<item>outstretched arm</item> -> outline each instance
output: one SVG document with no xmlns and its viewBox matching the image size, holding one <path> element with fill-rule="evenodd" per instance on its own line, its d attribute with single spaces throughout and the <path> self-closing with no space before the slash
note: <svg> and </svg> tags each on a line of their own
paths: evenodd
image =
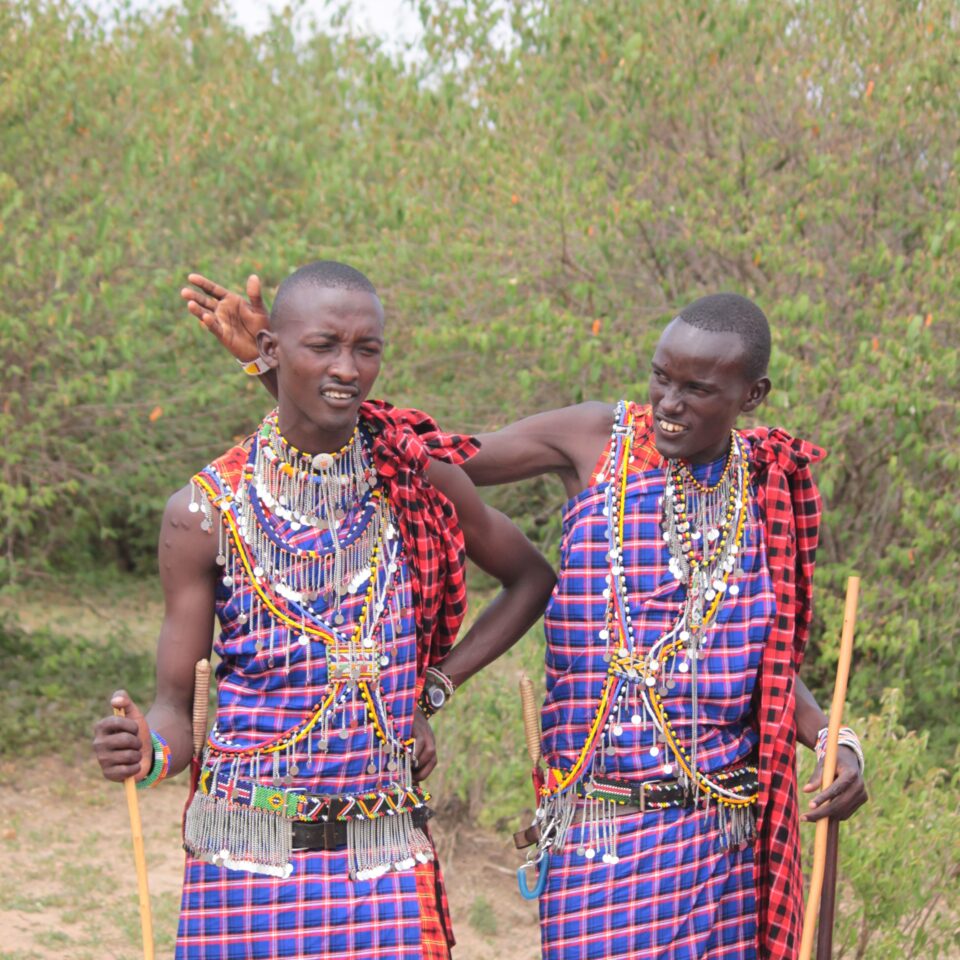
<svg viewBox="0 0 960 960">
<path fill-rule="evenodd" d="M 256 339 L 258 332 L 269 328 L 269 313 L 262 298 L 260 279 L 257 275 L 248 276 L 246 287 L 247 299 L 200 274 L 192 273 L 187 278 L 194 287 L 184 287 L 180 292 L 189 312 L 238 360 L 245 363 L 255 360 L 259 354 Z M 273 397 L 277 397 L 276 372 L 269 370 L 259 376 L 260 382 Z"/>
<path fill-rule="evenodd" d="M 111 706 L 124 708 L 126 717 L 109 716 L 99 721 L 95 727 L 94 750 L 106 779 L 120 781 L 132 775 L 141 780 L 149 771 L 152 757 L 149 730 L 154 729 L 167 741 L 171 750 L 170 776 L 187 766 L 192 754 L 192 706 L 195 664 L 198 660 L 209 657 L 212 643 L 216 573 L 216 536 L 200 529 L 201 514 L 189 512 L 190 490 L 189 485 L 170 497 L 163 517 L 158 555 L 165 605 L 157 652 L 156 697 L 146 717 L 125 691 L 119 689 L 111 699 Z"/>
<path fill-rule="evenodd" d="M 591 473 L 611 433 L 614 409 L 610 404 L 589 402 L 539 414 L 517 421 L 498 431 L 480 435 L 481 450 L 465 464 L 463 468 L 477 486 L 494 485 L 513 482 L 548 473 L 556 474 L 563 482 L 568 496 L 574 496 L 589 486 Z"/>
<path fill-rule="evenodd" d="M 848 818 L 868 799 L 866 789 L 856 754 L 848 747 L 841 745 L 838 752 L 836 777 L 830 787 L 814 796 L 810 802 L 808 812 L 802 815 L 803 820 L 811 822 L 828 816 L 842 821 Z M 828 725 L 828 718 L 798 675 L 795 680 L 796 700 L 796 727 L 798 740 L 810 748 L 815 748 L 819 730 Z M 820 761 L 804 788 L 804 792 L 811 793 L 819 789 L 822 781 L 822 761 Z"/>
</svg>

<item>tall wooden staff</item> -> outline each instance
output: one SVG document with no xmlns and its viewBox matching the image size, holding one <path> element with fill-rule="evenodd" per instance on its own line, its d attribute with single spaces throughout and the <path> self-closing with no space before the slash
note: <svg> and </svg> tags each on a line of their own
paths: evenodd
<svg viewBox="0 0 960 960">
<path fill-rule="evenodd" d="M 822 775 L 821 791 L 830 786 L 835 779 L 839 736 L 852 656 L 853 640 L 860 583 L 859 577 L 853 576 L 848 578 L 839 658 L 833 700 L 829 717 L 827 743 Z M 827 817 L 817 821 L 813 865 L 809 892 L 805 913 L 799 960 L 810 960 L 812 951 L 817 917 L 820 910 L 825 870 L 827 866 L 828 840 L 833 820 Z M 821 917 L 821 924 L 828 920 L 831 926 L 833 921 L 834 890 L 830 888 L 822 903 L 829 908 L 830 917 Z M 832 844 L 831 887 L 836 883 L 837 843 Z M 831 941 L 821 938 L 821 946 Z M 826 956 L 820 958 L 818 950 L 818 960 L 829 960 Z"/>
<path fill-rule="evenodd" d="M 142 828 L 135 777 L 131 776 L 124 780 L 124 785 L 130 822 L 138 889 L 139 904 L 144 960 L 154 960 L 154 945 L 150 899 Z M 114 715 L 125 716 L 125 710 L 114 707 Z"/>
</svg>

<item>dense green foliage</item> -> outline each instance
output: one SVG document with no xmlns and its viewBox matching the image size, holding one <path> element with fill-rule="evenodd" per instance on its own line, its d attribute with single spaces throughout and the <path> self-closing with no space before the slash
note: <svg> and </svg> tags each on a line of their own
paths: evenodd
<svg viewBox="0 0 960 960">
<path fill-rule="evenodd" d="M 886 687 L 902 691 L 897 724 L 929 731 L 902 754 L 946 763 L 957 741 L 956 694 L 960 681 L 951 595 L 960 571 L 958 360 L 960 99 L 956 98 L 960 29 L 953 0 L 765 3 L 753 0 L 623 2 L 424 0 L 425 40 L 406 61 L 365 37 L 295 36 L 281 17 L 264 35 L 250 38 L 202 0 L 153 16 L 122 11 L 108 23 L 63 1 L 9 0 L 0 6 L 0 339 L 6 364 L 0 411 L 0 579 L 10 583 L 34 570 L 151 569 L 158 517 L 166 495 L 256 420 L 267 401 L 183 311 L 176 292 L 193 268 L 236 286 L 253 270 L 272 288 L 298 264 L 323 255 L 348 260 L 372 276 L 387 306 L 392 342 L 380 395 L 428 409 L 451 427 L 481 430 L 552 405 L 645 394 L 647 355 L 661 325 L 683 303 L 705 292 L 729 288 L 757 298 L 775 324 L 774 393 L 762 415 L 832 451 L 818 475 L 828 508 L 818 571 L 818 622 L 808 660 L 810 686 L 828 688 L 845 576 L 855 568 L 865 577 L 851 697 L 855 710 L 878 715 Z M 560 489 L 546 480 L 491 494 L 548 549 L 555 547 Z M 509 685 L 484 678 L 494 728 Z M 479 720 L 461 733 L 478 750 L 498 747 Z M 957 796 L 925 779 L 930 796 Z"/>
<path fill-rule="evenodd" d="M 137 702 L 148 702 L 154 676 L 153 657 L 131 649 L 126 637 L 118 632 L 97 643 L 78 636 L 68 637 L 46 630 L 27 632 L 12 623 L 0 623 L 0 661 L 4 666 L 0 674 L 0 758 L 13 758 L 28 750 L 32 753 L 55 752 L 73 753 L 79 741 L 88 741 L 95 721 L 101 717 L 119 677 Z"/>
</svg>

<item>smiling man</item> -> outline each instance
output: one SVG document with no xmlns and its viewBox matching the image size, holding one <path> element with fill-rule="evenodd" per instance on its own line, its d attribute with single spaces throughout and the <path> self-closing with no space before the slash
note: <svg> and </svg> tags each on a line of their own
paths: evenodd
<svg viewBox="0 0 960 960">
<path fill-rule="evenodd" d="M 542 711 L 543 755 L 550 769 L 537 819 L 544 886 L 540 901 L 543 956 L 549 960 L 623 957 L 664 960 L 794 960 L 799 946 L 802 909 L 795 748 L 798 739 L 821 756 L 805 791 L 815 794 L 803 819 L 847 818 L 866 800 L 860 747 L 852 730 L 842 733 L 837 779 L 826 791 L 817 792 L 827 719 L 798 675 L 812 615 L 812 583 L 821 505 L 809 468 L 824 452 L 777 429 L 736 430 L 739 415 L 754 413 L 769 394 L 770 331 L 762 310 L 741 295 L 719 294 L 702 298 L 679 312 L 660 336 L 650 367 L 649 405 L 590 403 L 534 415 L 480 439 L 464 468 L 478 485 L 506 483 L 553 472 L 566 489 L 559 581 L 545 613 L 547 693 Z M 255 277 L 248 286 L 251 303 L 195 275 L 204 293 L 184 291 L 192 312 L 240 359 L 251 351 L 251 333 L 267 323 Z"/>
<path fill-rule="evenodd" d="M 470 438 L 446 435 L 424 414 L 367 399 L 380 369 L 385 337 L 382 305 L 368 279 L 347 265 L 323 260 L 300 269 L 282 284 L 253 366 L 273 376 L 279 403 L 253 436 L 211 463 L 169 500 L 158 550 L 166 607 L 158 645 L 156 701 L 145 716 L 122 690 L 111 701 L 127 714 L 98 722 L 94 748 L 106 778 L 150 785 L 184 768 L 190 760 L 194 665 L 210 653 L 214 614 L 220 621 L 217 713 L 203 755 L 200 779 L 185 819 L 186 866 L 176 954 L 182 960 L 330 957 L 387 960 L 447 958 L 453 941 L 427 821 L 429 796 L 419 783 L 436 763 L 431 732 L 418 703 L 429 713 L 466 679 L 511 646 L 537 620 L 555 579 L 549 565 L 505 517 L 484 505 L 458 464 L 477 448 Z M 502 591 L 452 650 L 465 610 L 464 553 L 503 584 Z"/>
<path fill-rule="evenodd" d="M 543 752 L 550 771 L 537 819 L 546 884 L 540 899 L 543 956 L 551 960 L 609 957 L 722 960 L 794 960 L 799 946 L 802 906 L 795 757 L 795 739 L 821 750 L 827 720 L 797 675 L 810 625 L 813 569 L 821 505 L 809 468 L 824 452 L 777 429 L 735 430 L 738 416 L 754 412 L 769 394 L 770 332 L 763 311 L 741 296 L 722 294 L 702 298 L 679 312 L 659 338 L 650 367 L 649 405 L 591 403 L 534 416 L 487 436 L 466 468 L 477 484 L 509 482 L 545 473 L 558 474 L 570 498 L 564 510 L 560 578 L 545 615 L 547 692 L 542 714 Z M 814 797 L 805 818 L 848 817 L 865 799 L 859 743 L 845 730 L 836 783 Z M 820 765 L 805 789 L 818 789 Z"/>
</svg>

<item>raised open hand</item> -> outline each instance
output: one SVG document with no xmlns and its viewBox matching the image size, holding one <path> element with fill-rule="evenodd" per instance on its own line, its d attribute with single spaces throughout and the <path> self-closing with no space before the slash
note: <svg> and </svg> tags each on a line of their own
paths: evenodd
<svg viewBox="0 0 960 960">
<path fill-rule="evenodd" d="M 202 325 L 215 336 L 226 349 L 240 361 L 249 362 L 258 356 L 256 333 L 269 327 L 269 314 L 263 302 L 259 277 L 253 274 L 249 277 L 246 284 L 247 299 L 238 293 L 229 290 L 199 274 L 191 273 L 187 278 L 194 287 L 185 287 L 180 291 L 190 313 L 199 319 Z"/>
</svg>

